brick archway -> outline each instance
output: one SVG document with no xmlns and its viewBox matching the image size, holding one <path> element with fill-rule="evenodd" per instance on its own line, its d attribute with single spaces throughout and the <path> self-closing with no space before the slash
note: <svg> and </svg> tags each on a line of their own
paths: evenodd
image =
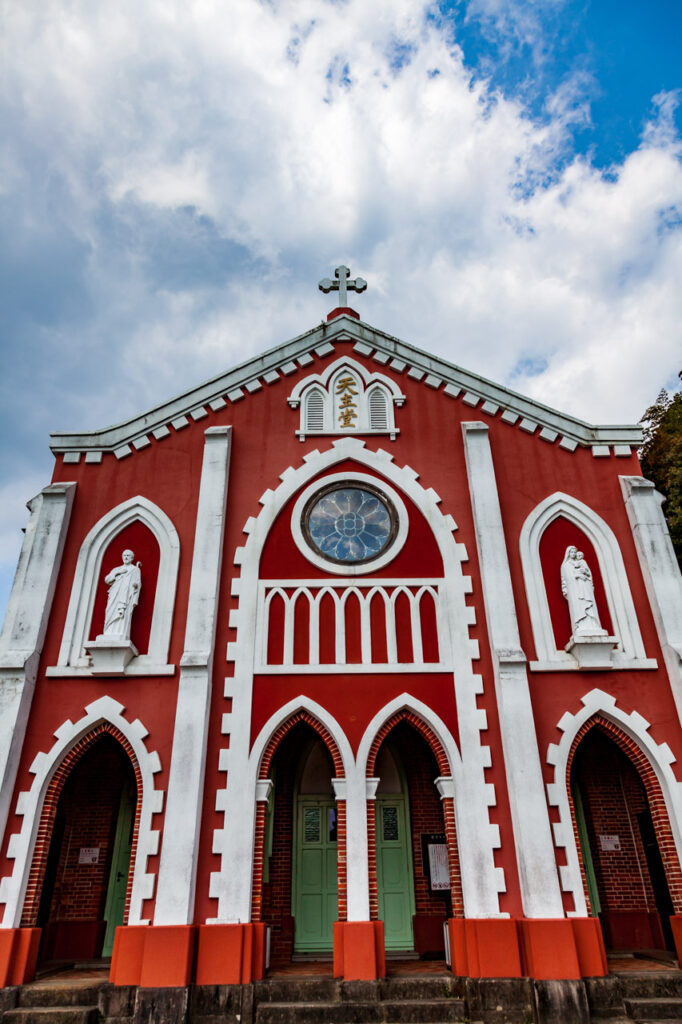
<svg viewBox="0 0 682 1024">
<path fill-rule="evenodd" d="M 588 719 L 581 727 L 574 738 L 567 761 L 566 780 L 573 832 L 578 856 L 585 899 L 590 913 L 592 909 L 590 902 L 586 874 L 571 787 L 571 774 L 575 755 L 583 739 L 591 732 L 596 729 L 611 739 L 626 757 L 636 772 L 644 787 L 675 913 L 682 912 L 682 870 L 678 857 L 663 793 L 658 779 L 649 759 L 636 741 L 623 729 L 604 715 L 598 714 Z"/>
<path fill-rule="evenodd" d="M 51 840 L 60 797 L 67 779 L 82 758 L 104 735 L 108 735 L 117 741 L 128 757 L 134 772 L 137 792 L 130 861 L 131 867 L 127 882 L 123 924 L 127 923 L 128 919 L 134 872 L 132 868 L 136 859 L 142 800 L 142 775 L 132 747 L 123 733 L 110 723 L 105 721 L 99 724 L 79 739 L 67 753 L 55 770 L 48 786 L 43 803 L 25 897 L 21 922 L 21 927 L 36 927 Z"/>
<path fill-rule="evenodd" d="M 319 736 L 331 757 L 336 779 L 343 779 L 345 775 L 343 761 L 337 744 L 329 731 L 308 710 L 298 710 L 277 728 L 268 742 L 261 758 L 258 774 L 259 781 L 268 780 L 274 757 L 281 743 L 296 725 L 303 723 L 307 725 Z M 266 800 L 259 800 L 256 805 L 251 913 L 253 922 L 262 920 L 263 902 L 263 874 L 265 851 Z M 346 812 L 346 799 L 337 799 L 337 876 L 338 898 L 338 921 L 347 920 Z"/>
<path fill-rule="evenodd" d="M 403 708 L 387 719 L 378 731 L 372 743 L 368 754 L 366 772 L 367 778 L 374 778 L 377 756 L 382 745 L 396 726 L 404 723 L 412 727 L 424 741 L 435 759 L 441 777 L 451 777 L 451 767 L 442 743 L 434 731 L 423 718 L 408 708 Z M 453 917 L 465 917 L 455 819 L 454 800 L 450 795 L 440 799 L 448 854 Z M 376 842 L 376 805 L 374 799 L 367 799 L 368 854 L 369 860 L 369 892 L 370 918 L 377 921 L 379 911 Z"/>
</svg>

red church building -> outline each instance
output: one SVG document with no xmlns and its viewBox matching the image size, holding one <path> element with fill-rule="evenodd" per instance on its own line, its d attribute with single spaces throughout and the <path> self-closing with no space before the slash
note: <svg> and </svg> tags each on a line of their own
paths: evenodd
<svg viewBox="0 0 682 1024">
<path fill-rule="evenodd" d="M 0 644 L 0 984 L 21 985 L 45 962 L 110 958 L 113 984 L 154 988 L 248 983 L 293 960 L 330 958 L 335 978 L 381 979 L 388 957 L 446 957 L 455 976 L 578 980 L 607 974 L 606 950 L 682 949 L 682 582 L 655 488 L 640 474 L 638 426 L 592 426 L 481 378 L 364 323 L 346 302 L 347 268 L 336 269 L 339 304 L 322 324 L 134 419 L 91 433 L 53 433 L 54 479 L 34 498 Z"/>
</svg>

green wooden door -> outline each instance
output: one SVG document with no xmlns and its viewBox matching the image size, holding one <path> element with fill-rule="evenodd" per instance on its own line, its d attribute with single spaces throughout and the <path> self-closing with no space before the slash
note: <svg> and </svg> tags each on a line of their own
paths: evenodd
<svg viewBox="0 0 682 1024">
<path fill-rule="evenodd" d="M 123 791 L 119 808 L 104 915 L 106 923 L 106 928 L 102 951 L 102 957 L 108 957 L 112 955 L 114 938 L 116 927 L 123 924 L 127 884 L 130 864 L 135 806 L 135 791 L 126 787 Z"/>
<path fill-rule="evenodd" d="M 297 952 L 330 951 L 333 945 L 333 923 L 337 918 L 337 823 L 336 804 L 332 798 L 317 798 L 299 797 L 297 801 L 296 828 L 293 871 L 293 913 L 295 920 L 295 938 L 294 947 Z"/>
<path fill-rule="evenodd" d="M 414 946 L 413 931 L 414 897 L 409 819 L 405 796 L 393 794 L 376 797 L 376 842 L 379 918 L 384 921 L 385 945 L 387 950 L 411 950 Z"/>
</svg>

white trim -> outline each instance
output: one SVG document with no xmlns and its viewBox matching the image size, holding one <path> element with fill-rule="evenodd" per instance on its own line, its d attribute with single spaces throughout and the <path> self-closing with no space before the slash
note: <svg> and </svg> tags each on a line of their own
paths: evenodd
<svg viewBox="0 0 682 1024">
<path fill-rule="evenodd" d="M 546 670 L 547 664 L 557 668 L 577 669 L 577 661 L 566 650 L 558 650 L 555 641 L 540 559 L 539 548 L 542 535 L 547 526 L 559 517 L 566 518 L 584 532 L 593 545 L 597 556 L 617 647 L 613 654 L 612 668 L 655 668 L 657 664 L 646 656 L 623 559 L 617 539 L 608 524 L 589 507 L 577 499 L 563 492 L 556 492 L 539 503 L 526 518 L 520 533 L 519 544 L 526 591 L 536 650 L 536 661 L 530 664 L 533 670 Z"/>
<path fill-rule="evenodd" d="M 328 389 L 331 378 L 340 370 L 347 369 L 359 375 L 367 389 L 377 383 L 383 384 L 396 404 L 403 404 L 405 396 L 392 378 L 382 373 L 369 371 L 364 365 L 351 357 L 345 356 L 339 358 L 327 366 L 321 374 L 312 374 L 303 378 L 297 382 L 287 400 L 290 406 L 296 408 L 302 400 L 304 392 L 317 384 L 323 391 Z"/>
<path fill-rule="evenodd" d="M 365 434 L 389 435 L 392 441 L 399 432 L 395 426 L 394 406 L 402 407 L 405 398 L 396 383 L 389 377 L 378 372 L 372 373 L 351 357 L 342 357 L 327 366 L 321 374 L 312 374 L 297 382 L 287 401 L 292 408 L 300 407 L 300 426 L 296 433 L 303 442 L 307 436 L 333 435 L 342 436 Z M 355 421 L 352 426 L 342 427 L 338 425 L 338 395 L 335 389 L 336 380 L 342 373 L 353 376 L 357 387 L 352 407 L 355 414 Z M 383 427 L 373 427 L 369 401 L 371 394 L 376 390 L 381 392 L 385 401 L 386 423 Z M 322 427 L 311 429 L 308 423 L 308 399 L 314 391 L 320 395 L 323 405 Z"/>
<path fill-rule="evenodd" d="M 620 481 L 627 512 L 660 643 L 679 717 L 682 722 L 682 577 L 662 509 L 663 497 L 657 492 L 653 483 L 640 477 L 621 476 Z"/>
<path fill-rule="evenodd" d="M 100 584 L 102 558 L 109 544 L 121 530 L 136 521 L 141 521 L 150 529 L 159 544 L 160 558 L 153 614 L 147 653 L 134 658 L 130 664 L 138 675 L 142 668 L 152 675 L 166 665 L 170 640 L 180 548 L 179 538 L 173 524 L 165 512 L 147 498 L 139 495 L 118 505 L 103 516 L 91 529 L 82 543 L 78 556 L 57 667 L 71 667 L 88 669 L 89 663 L 83 651 L 84 643 L 93 638 L 87 635 L 90 627 L 97 589 Z"/>
<path fill-rule="evenodd" d="M 374 572 L 384 567 L 394 560 L 403 548 L 409 532 L 409 519 L 406 507 L 398 493 L 383 481 L 378 481 L 375 476 L 354 472 L 331 474 L 315 481 L 303 490 L 294 506 L 291 518 L 291 529 L 293 538 L 300 552 L 310 563 L 326 572 L 341 576 L 359 576 Z M 352 485 L 368 485 L 372 488 L 385 492 L 386 496 L 394 506 L 398 519 L 398 527 L 396 535 L 390 547 L 370 561 L 361 564 L 345 563 L 335 563 L 316 553 L 306 540 L 301 525 L 303 510 L 309 499 L 317 492 L 334 483 Z"/>
<path fill-rule="evenodd" d="M 15 784 L 34 690 L 38 667 L 57 581 L 76 488 L 75 483 L 60 483 L 47 486 L 29 502 L 30 516 L 25 533 L 0 640 L 0 843 L 3 837 Z"/>
<path fill-rule="evenodd" d="M 521 648 L 512 583 L 488 426 L 481 422 L 463 422 L 462 427 L 467 475 L 474 521 L 489 639 L 492 657 L 500 727 L 522 903 L 525 916 L 531 918 L 557 918 L 563 916 L 563 906 L 553 848 L 524 653 Z"/>
<path fill-rule="evenodd" d="M 223 734 L 230 734 L 230 745 L 219 753 L 219 770 L 228 773 L 227 787 L 216 794 L 216 809 L 224 814 L 224 826 L 213 831 L 213 852 L 221 857 L 220 869 L 212 873 L 209 893 L 218 903 L 217 922 L 249 921 L 253 850 L 252 823 L 254 808 L 252 792 L 244 804 L 244 780 L 248 766 L 253 682 L 257 642 L 256 617 L 259 596 L 258 575 L 262 548 L 279 513 L 299 490 L 337 464 L 350 458 L 377 473 L 380 484 L 387 480 L 414 502 L 431 526 L 442 556 L 444 569 L 443 618 L 455 668 L 453 680 L 467 799 L 463 802 L 479 814 L 480 857 L 478 866 L 476 891 L 469 896 L 468 914 L 477 917 L 500 916 L 499 893 L 505 890 L 504 871 L 494 865 L 495 850 L 499 844 L 499 829 L 489 823 L 488 809 L 495 801 L 495 788 L 485 780 L 485 771 L 490 765 L 490 749 L 481 742 L 481 732 L 487 728 L 486 713 L 477 707 L 477 695 L 483 691 L 483 681 L 473 668 L 473 659 L 478 657 L 478 643 L 469 637 L 469 629 L 475 622 L 475 611 L 465 603 L 472 590 L 471 578 L 461 568 L 468 557 L 465 545 L 456 543 L 451 533 L 458 528 L 452 517 L 439 511 L 440 496 L 418 484 L 418 474 L 408 466 L 396 466 L 389 452 L 368 450 L 358 438 L 341 438 L 324 452 L 314 451 L 304 455 L 302 465 L 284 470 L 276 490 L 267 490 L 260 499 L 261 513 L 245 523 L 246 544 L 234 556 L 242 574 L 232 581 L 232 595 L 239 597 L 239 606 L 230 614 L 230 626 L 237 629 L 237 640 L 229 648 L 227 657 L 235 660 L 234 675 L 225 679 L 225 696 L 232 699 L 232 710 L 223 716 Z M 358 826 L 356 858 L 349 845 L 349 909 L 352 886 L 356 887 L 349 913 L 368 914 L 367 865 L 361 835 L 366 826 Z M 348 784 L 359 788 L 349 799 L 349 808 L 365 803 L 365 780 L 356 772 Z"/>
<path fill-rule="evenodd" d="M 657 744 L 649 734 L 650 723 L 635 711 L 628 715 L 617 706 L 616 697 L 594 688 L 580 699 L 584 707 L 574 715 L 566 711 L 556 726 L 563 734 L 559 743 L 548 745 L 546 760 L 554 769 L 553 782 L 547 785 L 548 803 L 559 810 L 559 821 L 553 825 L 555 846 L 565 848 L 567 864 L 559 869 L 563 891 L 572 893 L 575 909 L 568 916 L 587 917 L 587 908 L 570 810 L 567 770 L 568 758 L 576 736 L 585 723 L 599 714 L 622 729 L 638 746 L 647 758 L 661 786 L 678 857 L 682 861 L 682 783 L 678 782 L 671 767 L 676 760 L 667 743 Z"/>
<path fill-rule="evenodd" d="M 220 577 L 221 571 L 231 446 L 231 426 L 208 428 L 205 433 L 185 631 L 184 652 L 181 661 L 168 788 L 168 792 L 154 921 L 155 925 L 185 925 L 193 923 L 204 788 L 205 766 Z"/>
<path fill-rule="evenodd" d="M 55 742 L 47 752 L 37 754 L 28 770 L 34 777 L 31 788 L 18 794 L 15 814 L 23 819 L 21 830 L 10 837 L 6 857 L 14 862 L 12 873 L 0 881 L 0 903 L 6 904 L 1 928 L 19 927 L 45 795 L 53 775 L 71 749 L 86 735 L 102 722 L 108 722 L 125 736 L 133 750 L 138 763 L 142 782 L 141 806 L 136 857 L 133 868 L 133 878 L 128 923 L 132 925 L 150 924 L 141 918 L 143 901 L 153 898 L 155 874 L 146 872 L 148 858 L 158 853 L 159 832 L 151 828 L 152 815 L 162 812 L 164 792 L 154 787 L 154 775 L 162 769 L 158 752 L 148 750 L 144 741 L 149 732 L 138 718 L 131 723 L 123 716 L 124 706 L 109 696 L 103 696 L 86 706 L 84 716 L 74 723 L 68 719 L 54 732 Z"/>
</svg>

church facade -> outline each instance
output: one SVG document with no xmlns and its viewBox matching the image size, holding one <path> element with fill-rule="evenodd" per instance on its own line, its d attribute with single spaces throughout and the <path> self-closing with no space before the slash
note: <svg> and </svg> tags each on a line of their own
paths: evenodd
<svg viewBox="0 0 682 1024">
<path fill-rule="evenodd" d="M 682 584 L 655 489 L 640 475 L 638 427 L 592 427 L 452 365 L 363 323 L 344 298 L 323 324 L 135 419 L 91 434 L 53 434 L 54 478 L 29 504 L 30 516 L 0 645 L 0 977 L 3 985 L 31 980 L 38 962 L 110 957 L 113 983 L 157 987 L 248 982 L 294 959 L 331 957 L 336 978 L 381 978 L 387 956 L 447 957 L 455 974 L 474 977 L 579 978 L 607 973 L 606 950 L 679 949 L 682 944 L 682 727 Z"/>
</svg>

